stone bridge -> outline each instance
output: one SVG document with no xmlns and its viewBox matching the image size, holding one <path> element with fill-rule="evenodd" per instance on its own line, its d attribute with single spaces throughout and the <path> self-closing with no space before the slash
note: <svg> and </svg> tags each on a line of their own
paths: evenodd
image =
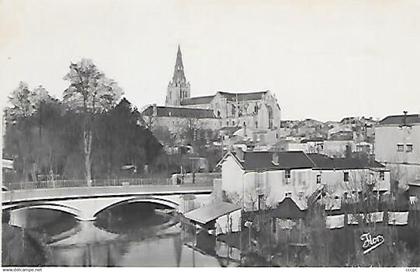
<svg viewBox="0 0 420 272">
<path fill-rule="evenodd" d="M 212 187 L 208 185 L 185 184 L 183 185 L 145 185 L 125 186 L 91 187 L 58 188 L 8 191 L 2 192 L 2 211 L 9 211 L 12 213 L 24 209 L 45 209 L 56 210 L 70 214 L 74 216 L 81 221 L 88 221 L 95 220 L 98 214 L 102 211 L 120 205 L 140 202 L 153 203 L 159 204 L 176 210 L 182 213 L 193 208 L 199 207 L 208 200 Z"/>
</svg>

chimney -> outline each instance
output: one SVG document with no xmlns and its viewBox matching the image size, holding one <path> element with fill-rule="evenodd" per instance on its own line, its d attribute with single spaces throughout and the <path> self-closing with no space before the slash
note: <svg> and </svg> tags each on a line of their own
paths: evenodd
<svg viewBox="0 0 420 272">
<path fill-rule="evenodd" d="M 407 111 L 403 111 L 404 115 L 403 120 L 403 126 L 407 126 L 407 114 L 408 112 Z"/>
<path fill-rule="evenodd" d="M 157 105 L 155 104 L 152 105 L 153 111 L 152 116 L 157 116 Z"/>
</svg>

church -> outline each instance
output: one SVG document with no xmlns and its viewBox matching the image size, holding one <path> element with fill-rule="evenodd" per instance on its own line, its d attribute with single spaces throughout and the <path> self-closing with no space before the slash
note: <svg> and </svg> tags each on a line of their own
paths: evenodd
<svg viewBox="0 0 420 272">
<path fill-rule="evenodd" d="M 266 135 L 271 134 L 278 138 L 281 119 L 281 110 L 274 95 L 268 90 L 249 92 L 231 92 L 217 91 L 214 95 L 205 96 L 191 97 L 191 85 L 187 80 L 185 74 L 180 46 L 178 46 L 177 54 L 173 76 L 167 87 L 166 101 L 164 106 L 149 105 L 142 113 L 145 122 L 152 130 L 157 127 L 161 126 L 168 127 L 172 133 L 177 133 L 182 127 L 194 125 L 194 127 L 199 129 L 222 130 L 228 128 L 237 130 L 241 129 L 245 131 L 245 136 Z"/>
</svg>

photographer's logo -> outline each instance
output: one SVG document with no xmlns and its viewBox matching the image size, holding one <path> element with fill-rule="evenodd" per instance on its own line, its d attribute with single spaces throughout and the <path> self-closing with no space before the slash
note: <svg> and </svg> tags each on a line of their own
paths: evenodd
<svg viewBox="0 0 420 272">
<path fill-rule="evenodd" d="M 363 254 L 366 254 L 371 251 L 378 247 L 382 244 L 384 243 L 384 239 L 383 235 L 378 235 L 375 237 L 374 237 L 369 233 L 365 233 L 360 236 L 361 241 L 363 241 L 362 247 L 364 251 L 363 250 Z"/>
</svg>

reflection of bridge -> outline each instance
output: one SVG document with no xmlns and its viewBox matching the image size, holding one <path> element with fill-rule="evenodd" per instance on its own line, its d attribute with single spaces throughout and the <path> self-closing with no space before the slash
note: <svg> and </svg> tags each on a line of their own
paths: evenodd
<svg viewBox="0 0 420 272">
<path fill-rule="evenodd" d="M 168 207 L 176 209 L 181 212 L 185 210 L 186 205 L 191 206 L 191 201 L 198 206 L 200 202 L 205 202 L 212 190 L 212 186 L 208 185 L 194 184 L 184 184 L 182 185 L 145 185 L 86 187 L 54 188 L 46 189 L 19 190 L 2 192 L 2 210 L 16 211 L 26 209 L 46 209 L 62 211 L 74 215 L 79 221 L 94 220 L 99 213 L 104 210 L 119 205 L 140 202 L 144 202 L 160 204 Z M 193 195 L 197 197 L 182 197 L 185 195 Z"/>
</svg>

